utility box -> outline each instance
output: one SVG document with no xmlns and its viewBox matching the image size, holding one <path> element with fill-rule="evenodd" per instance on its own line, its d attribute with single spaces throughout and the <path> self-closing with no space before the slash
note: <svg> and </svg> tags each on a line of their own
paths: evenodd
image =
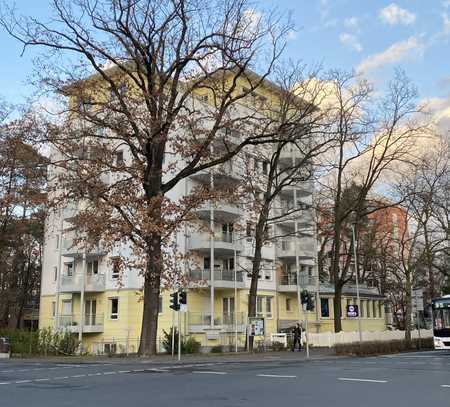
<svg viewBox="0 0 450 407">
<path fill-rule="evenodd" d="M 10 358 L 11 348 L 9 338 L 5 337 L 0 337 L 0 359 Z"/>
</svg>

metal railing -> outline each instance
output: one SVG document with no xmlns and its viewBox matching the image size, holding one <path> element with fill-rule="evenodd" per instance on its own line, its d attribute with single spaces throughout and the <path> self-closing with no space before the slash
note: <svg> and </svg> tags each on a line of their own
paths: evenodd
<svg viewBox="0 0 450 407">
<path fill-rule="evenodd" d="M 82 287 L 82 273 L 76 272 L 71 275 L 62 274 L 60 283 L 62 291 L 80 291 Z M 84 287 L 86 291 L 101 291 L 105 290 L 106 283 L 106 279 L 105 274 L 99 273 L 97 274 L 86 274 Z"/>
<path fill-rule="evenodd" d="M 221 314 L 219 313 L 215 314 L 214 319 L 214 326 L 231 326 L 236 324 L 241 325 L 245 323 L 245 314 L 242 312 L 235 313 L 225 313 Z M 205 313 L 189 312 L 187 314 L 188 322 L 188 326 L 207 326 L 211 325 L 211 313 Z"/>
<path fill-rule="evenodd" d="M 60 315 L 55 322 L 57 327 L 60 328 L 78 327 L 81 325 L 81 321 L 80 314 L 71 314 L 69 315 Z M 104 322 L 104 314 L 85 314 L 83 322 L 83 327 L 99 327 L 103 326 Z"/>
<path fill-rule="evenodd" d="M 214 281 L 235 281 L 235 270 L 217 269 L 214 272 Z M 207 280 L 211 280 L 211 269 L 204 269 L 202 270 L 193 270 L 189 271 L 189 279 L 193 281 Z M 242 273 L 238 272 L 236 274 L 236 281 L 243 282 L 243 277 Z"/>
</svg>

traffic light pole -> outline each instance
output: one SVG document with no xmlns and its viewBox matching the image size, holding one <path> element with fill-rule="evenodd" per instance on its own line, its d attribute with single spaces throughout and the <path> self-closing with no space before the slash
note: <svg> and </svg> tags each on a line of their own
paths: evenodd
<svg viewBox="0 0 450 407">
<path fill-rule="evenodd" d="M 171 348 L 172 354 L 172 358 L 174 357 L 175 345 L 175 310 L 172 310 L 172 339 L 171 344 L 172 350 Z"/>
<path fill-rule="evenodd" d="M 176 313 L 178 314 L 178 361 L 182 360 L 181 359 L 181 321 L 180 312 Z"/>
</svg>

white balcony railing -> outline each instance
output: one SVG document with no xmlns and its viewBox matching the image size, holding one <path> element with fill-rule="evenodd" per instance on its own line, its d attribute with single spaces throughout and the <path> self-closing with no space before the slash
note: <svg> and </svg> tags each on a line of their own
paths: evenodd
<svg viewBox="0 0 450 407">
<path fill-rule="evenodd" d="M 72 314 L 68 315 L 61 315 L 56 319 L 55 324 L 56 328 L 60 330 L 67 330 L 71 332 L 75 333 L 80 331 L 81 321 L 80 314 Z M 85 314 L 83 320 L 83 331 L 87 333 L 91 332 L 94 333 L 99 332 L 103 332 L 104 328 L 104 318 L 103 314 Z"/>
<path fill-rule="evenodd" d="M 83 284 L 83 277 L 82 273 L 75 273 L 71 275 L 66 274 L 61 276 L 60 284 L 60 288 L 61 292 L 80 292 L 82 288 Z M 105 290 L 106 281 L 105 274 L 86 274 L 84 284 L 84 291 L 91 292 L 101 292 Z"/>
</svg>

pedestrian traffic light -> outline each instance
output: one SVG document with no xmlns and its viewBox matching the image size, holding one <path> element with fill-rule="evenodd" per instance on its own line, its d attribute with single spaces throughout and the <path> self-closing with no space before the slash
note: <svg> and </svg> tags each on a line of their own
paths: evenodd
<svg viewBox="0 0 450 407">
<path fill-rule="evenodd" d="M 175 293 L 170 294 L 171 299 L 170 301 L 171 303 L 170 308 L 176 311 L 179 311 L 180 307 L 179 303 L 178 302 L 178 292 L 173 292 Z"/>
<path fill-rule="evenodd" d="M 179 294 L 179 304 L 186 305 L 187 303 L 187 292 L 183 291 L 182 290 Z"/>
</svg>

